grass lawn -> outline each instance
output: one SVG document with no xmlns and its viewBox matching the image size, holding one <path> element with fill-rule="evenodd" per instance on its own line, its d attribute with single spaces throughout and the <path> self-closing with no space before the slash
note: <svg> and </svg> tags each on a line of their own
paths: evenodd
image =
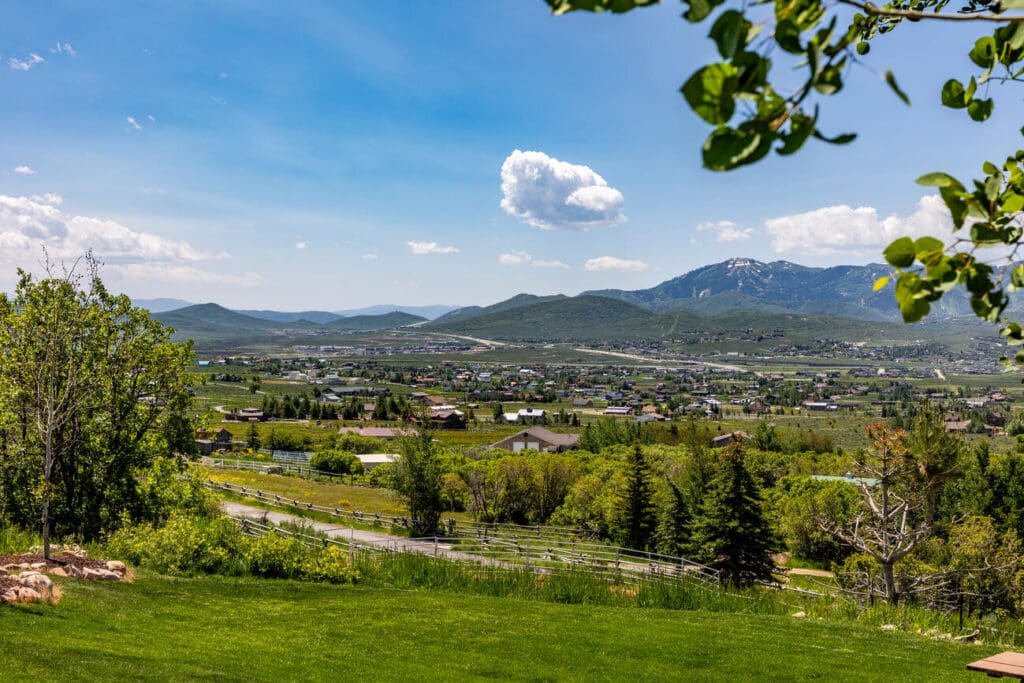
<svg viewBox="0 0 1024 683">
<path fill-rule="evenodd" d="M 864 626 L 748 614 L 687 612 L 567 605 L 429 591 L 330 586 L 279 581 L 218 578 L 176 579 L 143 572 L 134 584 L 100 584 L 62 580 L 66 598 L 57 606 L 17 606 L 0 608 L 3 645 L 0 649 L 0 671 L 4 680 L 324 680 L 510 679 L 551 680 L 823 680 L 922 681 L 982 680 L 964 671 L 965 664 L 1001 649 L 940 642 Z"/>
</svg>

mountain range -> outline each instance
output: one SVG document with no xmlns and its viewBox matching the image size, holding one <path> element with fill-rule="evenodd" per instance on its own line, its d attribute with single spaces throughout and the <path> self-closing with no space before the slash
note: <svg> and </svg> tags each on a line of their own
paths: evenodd
<svg viewBox="0 0 1024 683">
<path fill-rule="evenodd" d="M 291 337 L 385 330 L 414 325 L 422 330 L 503 339 L 550 341 L 585 341 L 663 338 L 717 330 L 744 330 L 756 319 L 758 329 L 799 327 L 803 332 L 837 338 L 843 331 L 859 334 L 865 331 L 900 328 L 899 316 L 891 290 L 873 291 L 875 279 L 892 271 L 890 267 L 878 264 L 816 268 L 783 261 L 764 263 L 751 259 L 735 258 L 694 270 L 645 290 L 609 289 L 585 292 L 577 296 L 520 294 L 489 306 L 470 306 L 448 311 L 435 319 L 382 306 L 363 310 L 386 312 L 347 316 L 323 311 L 281 312 L 262 310 L 233 311 L 214 304 L 193 305 L 154 314 L 158 319 L 176 328 L 181 336 L 224 341 L 270 334 Z M 971 314 L 964 300 L 954 292 L 935 308 L 932 319 Z M 420 307 L 432 313 L 445 307 Z"/>
</svg>

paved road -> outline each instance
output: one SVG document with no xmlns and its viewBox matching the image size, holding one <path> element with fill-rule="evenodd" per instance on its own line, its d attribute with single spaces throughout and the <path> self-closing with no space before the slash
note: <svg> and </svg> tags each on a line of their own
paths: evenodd
<svg viewBox="0 0 1024 683">
<path fill-rule="evenodd" d="M 403 552 L 414 552 L 426 555 L 436 555 L 458 560 L 470 560 L 485 564 L 499 564 L 494 561 L 467 553 L 453 551 L 449 544 L 414 539 L 377 532 L 370 531 L 313 520 L 296 515 L 268 510 L 232 501 L 222 500 L 220 504 L 222 511 L 231 516 L 259 520 L 266 519 L 269 523 L 276 524 L 288 523 L 305 525 L 332 538 L 345 541 L 353 541 L 362 545 Z"/>
</svg>

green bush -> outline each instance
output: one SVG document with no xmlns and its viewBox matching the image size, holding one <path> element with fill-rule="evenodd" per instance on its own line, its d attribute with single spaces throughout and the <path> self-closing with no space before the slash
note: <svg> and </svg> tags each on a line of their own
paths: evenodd
<svg viewBox="0 0 1024 683">
<path fill-rule="evenodd" d="M 157 528 L 147 525 L 124 526 L 107 539 L 108 552 L 132 564 L 172 575 L 190 575 L 202 573 L 235 575 L 245 573 L 240 558 L 248 540 L 232 520 L 225 518 L 208 519 L 184 514 L 175 514 L 161 527 Z"/>
<path fill-rule="evenodd" d="M 310 459 L 310 466 L 317 470 L 337 474 L 361 474 L 365 471 L 363 464 L 355 454 L 342 450 L 325 450 L 314 453 Z"/>
<path fill-rule="evenodd" d="M 301 578 L 304 574 L 308 551 L 297 539 L 276 533 L 269 533 L 251 541 L 245 550 L 245 558 L 249 571 L 252 575 L 268 578 Z"/>
<path fill-rule="evenodd" d="M 312 581 L 334 583 L 357 583 L 360 574 L 352 568 L 345 552 L 338 547 L 333 545 L 325 548 L 316 555 L 308 560 L 303 571 L 306 578 Z"/>
</svg>

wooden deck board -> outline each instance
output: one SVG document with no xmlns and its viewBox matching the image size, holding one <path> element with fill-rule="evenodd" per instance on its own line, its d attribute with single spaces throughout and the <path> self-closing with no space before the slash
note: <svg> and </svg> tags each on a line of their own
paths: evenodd
<svg viewBox="0 0 1024 683">
<path fill-rule="evenodd" d="M 992 677 L 1013 677 L 1024 680 L 1024 654 L 1010 651 L 1006 651 L 971 663 L 966 666 L 968 670 L 983 672 Z"/>
</svg>

